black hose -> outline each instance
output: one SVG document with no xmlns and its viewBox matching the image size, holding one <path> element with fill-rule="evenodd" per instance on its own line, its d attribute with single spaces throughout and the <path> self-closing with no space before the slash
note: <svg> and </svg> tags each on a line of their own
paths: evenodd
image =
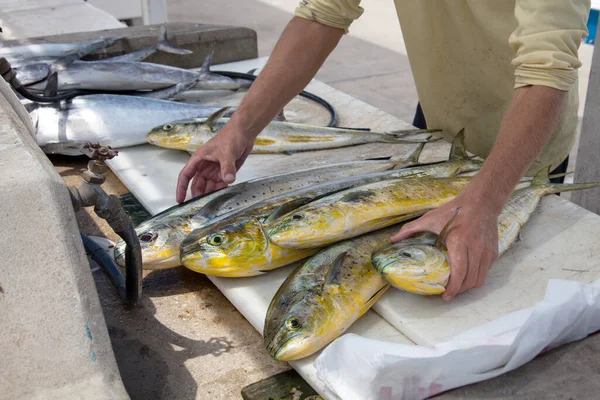
<svg viewBox="0 0 600 400">
<path fill-rule="evenodd" d="M 132 225 L 128 224 L 123 231 L 115 231 L 115 233 L 121 237 L 126 244 L 125 259 L 126 270 L 125 271 L 125 301 L 129 304 L 135 304 L 138 300 L 141 292 L 142 270 L 142 264 L 141 249 L 138 238 Z"/>
<path fill-rule="evenodd" d="M 322 98 L 312 93 L 305 91 L 301 91 L 298 96 L 304 97 L 320 104 L 329 111 L 330 115 L 331 115 L 330 120 L 327 126 L 330 127 L 335 127 L 338 122 L 338 116 L 336 111 L 332 105 L 328 102 Z M 231 78 L 245 79 L 253 81 L 258 77 L 255 75 L 231 71 L 210 71 L 214 73 Z"/>
<path fill-rule="evenodd" d="M 94 210 L 98 216 L 106 220 L 109 225 L 113 230 L 126 244 L 125 255 L 125 292 L 121 297 L 124 303 L 132 305 L 137 303 L 142 291 L 141 285 L 142 277 L 142 256 L 140 243 L 132 223 L 129 217 L 121 207 L 118 198 L 114 195 L 109 195 L 106 203 L 101 207 L 96 206 Z"/>
<path fill-rule="evenodd" d="M 81 237 L 85 248 L 90 254 L 92 258 L 107 274 L 112 283 L 117 289 L 121 299 L 125 299 L 125 280 L 117 266 L 104 250 L 86 235 L 81 232 Z"/>
</svg>

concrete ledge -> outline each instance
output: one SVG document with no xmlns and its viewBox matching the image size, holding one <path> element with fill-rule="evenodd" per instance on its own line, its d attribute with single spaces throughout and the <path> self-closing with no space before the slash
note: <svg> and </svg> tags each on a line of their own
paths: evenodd
<svg viewBox="0 0 600 400">
<path fill-rule="evenodd" d="M 178 55 L 161 52 L 156 53 L 143 61 L 175 66 L 183 68 L 196 68 L 200 66 L 214 43 L 215 51 L 213 58 L 213 64 L 220 64 L 254 58 L 258 57 L 257 35 L 255 31 L 250 28 L 181 22 L 167 23 L 169 43 L 173 46 L 191 50 L 194 54 L 184 55 Z M 116 56 L 140 49 L 155 46 L 161 24 L 65 34 L 32 38 L 21 40 L 5 41 L 5 47 L 20 43 L 74 43 L 85 42 L 97 39 L 101 36 L 124 36 L 128 37 L 111 47 L 93 54 L 84 59 L 89 60 L 99 59 Z"/>
<path fill-rule="evenodd" d="M 95 285 L 85 253 L 67 188 L 51 163 L 35 143 L 23 122 L 3 93 L 0 98 L 0 209 L 2 215 L 0 229 L 0 312 L 2 368 L 0 368 L 1 398 L 57 399 L 76 398 L 103 399 L 127 399 L 128 395 L 123 386 L 112 349 Z M 11 89 L 0 78 L 1 93 Z"/>
</svg>

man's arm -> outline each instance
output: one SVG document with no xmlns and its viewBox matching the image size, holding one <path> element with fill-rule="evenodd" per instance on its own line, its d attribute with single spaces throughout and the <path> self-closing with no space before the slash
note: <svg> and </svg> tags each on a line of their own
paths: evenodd
<svg viewBox="0 0 600 400">
<path fill-rule="evenodd" d="M 565 95 L 564 91 L 542 86 L 527 86 L 515 90 L 511 105 L 502 122 L 497 140 L 491 152 L 478 173 L 458 197 L 437 209 L 426 214 L 421 218 L 404 226 L 391 240 L 398 241 L 422 231 L 440 232 L 452 216 L 456 207 L 461 207 L 460 213 L 452 224 L 452 228 L 446 239 L 446 244 L 451 262 L 451 274 L 445 291 L 442 297 L 446 301 L 469 288 L 482 286 L 488 271 L 498 254 L 497 220 L 503 206 L 521 178 L 549 140 L 557 125 Z"/>
<path fill-rule="evenodd" d="M 577 70 L 581 65 L 578 55 L 578 49 L 586 33 L 586 23 L 590 8 L 590 0 L 574 0 L 567 2 L 549 2 L 545 0 L 516 0 L 515 15 L 518 25 L 508 41 L 516 52 L 511 64 L 515 65 L 515 89 L 511 104 L 502 121 L 495 144 L 479 172 L 470 184 L 454 199 L 403 228 L 392 240 L 397 241 L 422 231 L 430 231 L 438 234 L 453 215 L 456 208 L 461 206 L 461 211 L 453 223 L 446 240 L 450 261 L 451 274 L 443 298 L 447 301 L 459 293 L 474 287 L 482 286 L 489 268 L 498 255 L 497 219 L 507 199 L 520 179 L 549 140 L 556 127 L 563 106 L 565 95 L 577 82 Z"/>
<path fill-rule="evenodd" d="M 189 182 L 193 179 L 192 194 L 194 196 L 224 187 L 233 182 L 237 171 L 250 153 L 254 140 L 264 128 L 288 102 L 298 95 L 316 74 L 318 70 L 344 34 L 344 30 L 294 16 L 283 32 L 265 66 L 250 88 L 224 128 L 200 149 L 194 153 L 179 175 L 176 196 L 178 202 L 184 201 Z"/>
</svg>

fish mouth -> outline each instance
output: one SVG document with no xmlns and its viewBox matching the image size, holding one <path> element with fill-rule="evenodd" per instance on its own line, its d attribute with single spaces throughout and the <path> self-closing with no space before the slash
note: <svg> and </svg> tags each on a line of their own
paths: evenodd
<svg viewBox="0 0 600 400">
<path fill-rule="evenodd" d="M 267 350 L 272 357 L 277 360 L 286 361 L 278 357 L 282 349 L 293 337 L 287 339 L 283 342 L 279 344 L 275 344 L 277 343 L 272 341 L 267 345 Z"/>
<path fill-rule="evenodd" d="M 277 344 L 273 341 L 266 346 L 267 350 L 271 356 L 275 359 L 279 361 L 293 361 L 301 359 L 309 356 L 315 353 L 318 349 L 311 351 L 310 347 L 303 346 L 299 349 L 289 349 L 285 346 L 291 341 L 300 339 L 298 336 L 292 336 L 281 343 Z"/>
</svg>

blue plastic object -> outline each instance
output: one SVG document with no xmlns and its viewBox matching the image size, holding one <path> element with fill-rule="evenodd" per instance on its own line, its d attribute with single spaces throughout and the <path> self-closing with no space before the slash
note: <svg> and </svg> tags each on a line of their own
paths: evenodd
<svg viewBox="0 0 600 400">
<path fill-rule="evenodd" d="M 599 10 L 591 9 L 590 14 L 588 18 L 587 26 L 589 33 L 585 41 L 585 43 L 594 45 L 595 41 L 599 17 Z"/>
</svg>

